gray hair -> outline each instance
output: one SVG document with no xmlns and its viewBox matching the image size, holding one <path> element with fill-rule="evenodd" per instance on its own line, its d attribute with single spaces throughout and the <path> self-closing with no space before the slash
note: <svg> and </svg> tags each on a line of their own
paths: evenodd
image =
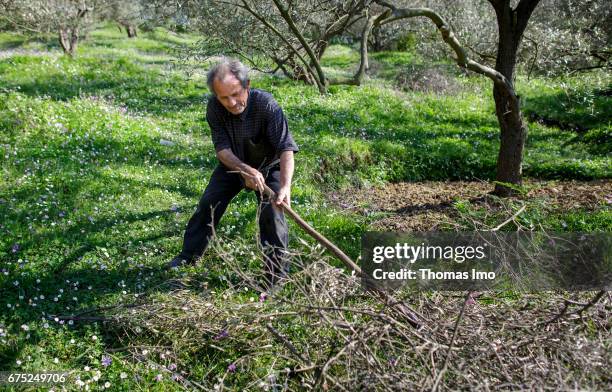
<svg viewBox="0 0 612 392">
<path fill-rule="evenodd" d="M 247 88 L 249 80 L 248 72 L 248 68 L 238 60 L 224 57 L 209 70 L 207 76 L 207 85 L 213 95 L 216 95 L 213 86 L 214 80 L 223 80 L 229 72 L 239 80 L 243 88 Z"/>
</svg>

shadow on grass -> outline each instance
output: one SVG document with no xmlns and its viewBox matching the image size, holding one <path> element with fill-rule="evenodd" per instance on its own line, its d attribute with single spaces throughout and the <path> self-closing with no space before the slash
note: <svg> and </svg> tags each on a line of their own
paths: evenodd
<svg viewBox="0 0 612 392">
<path fill-rule="evenodd" d="M 594 128 L 609 127 L 612 121 L 612 99 L 610 95 L 611 89 L 584 89 L 569 92 L 561 91 L 555 93 L 530 96 L 524 106 L 524 112 L 529 118 L 548 126 L 556 127 L 560 129 L 578 132 L 585 132 Z"/>
<path fill-rule="evenodd" d="M 21 325 L 31 325 L 41 320 L 41 312 L 51 328 L 56 328 L 57 323 L 53 316 L 70 316 L 100 307 L 100 300 L 104 301 L 104 297 L 120 294 L 123 289 L 120 283 L 124 283 L 127 287 L 132 288 L 142 279 L 144 272 L 153 278 L 146 282 L 149 288 L 146 293 L 151 294 L 171 291 L 172 287 L 161 285 L 170 278 L 162 268 L 142 268 L 124 265 L 118 268 L 104 269 L 92 268 L 88 266 L 73 267 L 58 273 L 54 271 L 25 276 L 20 279 L 20 284 L 25 292 L 45 296 L 45 300 L 40 300 L 36 307 L 24 306 L 19 308 L 15 308 L 10 317 Z M 0 350 L 0 368 L 6 370 L 14 368 L 17 358 L 23 358 L 21 349 L 28 345 L 38 346 L 44 341 L 41 330 L 31 329 L 27 339 L 20 338 L 18 345 L 1 345 Z M 67 327 L 70 331 L 85 335 L 91 330 L 85 326 L 96 320 L 86 320 Z M 70 285 L 62 284 L 66 281 L 73 282 L 79 282 L 78 291 L 66 289 Z M 13 297 L 14 293 L 0 288 L 1 295 Z M 57 293 L 60 288 L 65 289 L 62 296 Z M 100 316 L 99 312 L 91 312 L 90 316 Z M 107 346 L 113 346 L 113 340 L 107 340 Z M 73 295 L 78 296 L 78 303 L 71 299 Z M 133 296 L 129 296 L 125 302 L 134 301 Z M 54 295 L 59 298 L 56 302 L 52 299 Z M 35 287 L 42 288 L 38 291 L 34 291 Z M 88 285 L 92 286 L 91 290 L 87 290 Z"/>
<path fill-rule="evenodd" d="M 461 117 L 453 114 L 438 116 L 434 113 L 420 113 L 416 115 L 405 110 L 400 106 L 375 111 L 367 121 L 358 114 L 363 112 L 363 102 L 356 102 L 348 108 L 334 109 L 319 105 L 312 105 L 302 108 L 295 108 L 297 117 L 308 118 L 308 136 L 314 139 L 328 137 L 336 139 L 341 138 L 340 143 L 312 143 L 315 154 L 321 158 L 320 175 L 333 181 L 340 173 L 371 172 L 378 165 L 387 171 L 386 180 L 397 181 L 463 179 L 493 179 L 499 144 L 498 128 L 494 118 Z"/>
<path fill-rule="evenodd" d="M 13 309 L 8 319 L 1 318 L 17 325 L 34 325 L 41 321 L 41 313 L 52 329 L 61 329 L 53 317 L 70 317 L 88 311 L 87 316 L 63 328 L 88 340 L 91 329 L 87 326 L 96 321 L 104 322 L 104 306 L 128 305 L 142 299 L 142 294 L 138 299 L 129 294 L 117 301 L 116 297 L 126 288 L 131 293 L 144 292 L 148 295 L 170 292 L 176 288 L 169 284 L 174 273 L 166 270 L 163 264 L 135 261 L 130 258 L 141 259 L 142 250 L 138 244 L 158 243 L 160 239 L 174 237 L 178 234 L 175 229 L 159 231 L 150 235 L 114 239 L 99 235 L 119 222 L 125 224 L 130 222 L 145 221 L 162 216 L 167 217 L 174 212 L 162 210 L 119 215 L 110 219 L 104 219 L 91 224 L 79 225 L 44 236 L 35 237 L 31 243 L 24 244 L 26 249 L 37 244 L 47 244 L 53 246 L 58 240 L 73 247 L 70 252 L 54 258 L 58 263 L 52 261 L 42 262 L 37 273 L 20 274 L 18 288 L 9 284 L 0 286 L 0 303 L 16 301 L 17 292 L 26 294 L 26 301 L 42 294 L 46 300 L 36 300 L 38 306 L 32 307 L 21 301 L 25 306 Z M 5 345 L 0 348 L 0 369 L 13 369 L 18 358 L 23 358 L 22 348 L 40 344 L 45 338 L 40 330 L 32 329 L 29 337 L 20 336 L 17 345 Z M 105 349 L 117 347 L 117 343 L 112 331 L 103 326 L 101 331 Z M 207 278 L 205 273 L 202 279 L 207 281 L 211 290 L 225 285 L 222 280 L 214 276 Z M 254 198 L 253 193 L 243 193 L 232 202 L 239 203 L 250 197 Z M 99 249 L 108 249 L 117 252 L 104 259 Z M 248 212 L 248 219 L 255 219 L 255 208 Z M 88 364 L 90 359 L 84 357 L 82 365 Z M 211 256 L 209 252 L 205 259 L 210 262 Z M 134 245 L 125 244 L 129 238 Z M 139 290 L 139 283 L 147 285 Z M 196 287 L 183 287 L 188 290 Z M 72 300 L 73 295 L 78 301 Z"/>
<path fill-rule="evenodd" d="M 609 156 L 612 152 L 612 98 L 610 97 L 612 89 L 587 89 L 575 90 L 570 92 L 562 91 L 550 94 L 544 94 L 531 97 L 527 100 L 524 111 L 526 115 L 530 120 L 554 129 L 570 133 L 570 137 L 565 136 L 563 147 L 584 146 L 592 154 L 604 157 Z"/>
<path fill-rule="evenodd" d="M 37 35 L 33 36 L 19 35 L 11 35 L 8 37 L 0 40 L 0 50 L 5 50 L 16 49 L 32 43 L 39 45 L 47 50 L 60 48 L 58 38 L 52 35 Z"/>
<path fill-rule="evenodd" d="M 0 285 L 0 302 L 6 310 L 6 303 L 22 303 L 21 307 L 14 307 L 0 319 L 13 324 L 17 330 L 19 325 L 34 325 L 41 321 L 41 314 L 52 329 L 59 327 L 53 316 L 75 316 L 86 310 L 95 310 L 101 306 L 135 302 L 136 298 L 129 294 L 117 302 L 116 298 L 126 288 L 131 293 L 145 292 L 149 295 L 170 292 L 176 288 L 166 284 L 175 274 L 166 270 L 163 265 L 168 257 L 161 253 L 163 263 L 159 264 L 159 256 L 151 255 L 155 262 L 143 255 L 142 244 L 155 244 L 159 247 L 159 241 L 177 236 L 183 231 L 169 224 L 172 229 L 158 231 L 149 235 L 116 237 L 103 235 L 106 230 L 116 226 L 118 221 L 123 225 L 133 222 L 143 222 L 160 217 L 169 218 L 173 211 L 160 210 L 141 213 L 130 213 L 99 220 L 94 223 L 81 224 L 31 239 L 15 257 L 19 257 L 33 247 L 41 254 L 50 254 L 50 261 L 39 260 L 36 273 L 18 274 L 19 269 L 29 266 L 24 263 L 15 263 L 15 278 L 19 279 L 19 287 L 5 280 L 6 284 Z M 22 348 L 37 344 L 45 338 L 40 330 L 32 329 L 29 337 L 19 336 L 17 345 L 3 345 L 0 349 L 0 368 L 7 370 L 15 367 L 16 359 L 23 359 Z M 63 327 L 88 340 L 91 330 L 88 325 L 95 321 L 95 317 L 102 316 L 104 312 L 95 311 L 88 314 L 94 318 L 75 321 L 74 325 Z M 116 346 L 115 339 L 103 336 L 106 348 Z M 209 282 L 212 289 L 223 283 L 218 279 L 212 278 Z M 59 244 L 71 247 L 69 252 L 53 254 L 60 251 Z M 34 297 L 37 307 L 28 306 L 27 300 L 31 302 Z M 25 294 L 25 301 L 18 301 L 16 296 Z M 103 257 L 106 249 L 111 253 L 111 257 Z M 35 299 L 42 294 L 46 299 Z M 78 290 L 72 288 L 76 281 Z M 103 327 L 102 334 L 109 332 Z M 78 301 L 73 300 L 72 296 L 78 297 Z M 252 211 L 253 219 L 256 211 Z"/>
<path fill-rule="evenodd" d="M 17 48 L 24 45 L 28 40 L 26 38 L 22 37 L 12 37 L 9 39 L 5 39 L 1 41 L 0 42 L 0 50 L 8 50 Z"/>
</svg>

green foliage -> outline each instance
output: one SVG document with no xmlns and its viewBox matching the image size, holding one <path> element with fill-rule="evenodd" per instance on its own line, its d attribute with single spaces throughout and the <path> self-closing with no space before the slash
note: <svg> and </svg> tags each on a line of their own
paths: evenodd
<svg viewBox="0 0 612 392">
<path fill-rule="evenodd" d="M 518 211 L 521 207 L 525 207 L 524 211 L 517 216 L 514 221 L 507 224 L 500 229 L 504 231 L 516 231 L 519 224 L 523 230 L 540 230 L 544 229 L 553 232 L 612 232 L 612 209 L 602 206 L 594 211 L 585 209 L 575 209 L 571 211 L 561 212 L 549 203 L 542 199 L 521 197 L 521 199 L 512 199 L 506 200 L 497 198 L 493 196 L 488 196 L 486 205 L 480 202 L 473 203 L 467 200 L 457 200 L 453 205 L 459 215 L 457 223 L 462 225 L 465 230 L 482 229 L 483 225 L 487 227 L 495 227 Z M 473 224 L 478 221 L 478 225 Z"/>
<path fill-rule="evenodd" d="M 398 37 L 395 44 L 397 51 L 402 52 L 412 52 L 416 49 L 417 39 L 417 34 L 409 32 Z"/>
<path fill-rule="evenodd" d="M 573 77 L 563 77 L 523 81 L 520 85 L 527 93 L 524 112 L 528 117 L 541 123 L 567 132 L 569 137 L 565 140 L 565 144 L 574 148 L 583 148 L 595 156 L 606 156 L 612 152 L 612 104 L 611 106 L 612 81 L 608 73 L 598 71 Z"/>
<path fill-rule="evenodd" d="M 359 62 L 359 55 L 356 51 L 349 47 L 342 45 L 331 45 L 325 52 L 324 56 L 321 60 L 321 65 L 325 67 L 334 68 L 354 68 Z"/>
</svg>

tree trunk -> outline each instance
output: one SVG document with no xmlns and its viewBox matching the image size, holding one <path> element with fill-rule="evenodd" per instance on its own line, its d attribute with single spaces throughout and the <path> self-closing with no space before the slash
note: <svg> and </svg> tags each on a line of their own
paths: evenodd
<svg viewBox="0 0 612 392">
<path fill-rule="evenodd" d="M 130 24 L 129 23 L 126 27 L 128 38 L 132 38 L 137 37 L 137 30 L 135 26 Z"/>
<path fill-rule="evenodd" d="M 381 33 L 381 29 L 382 28 L 378 27 L 372 30 L 371 37 L 372 50 L 375 52 L 378 52 L 383 50 L 382 38 Z"/>
<path fill-rule="evenodd" d="M 79 26 L 83 18 L 85 17 L 89 10 L 88 8 L 80 8 L 80 6 L 76 15 L 76 19 L 66 19 L 70 22 L 67 24 L 71 27 L 66 27 L 66 25 L 59 27 L 59 41 L 64 53 L 72 57 L 76 50 L 79 38 Z"/>
<path fill-rule="evenodd" d="M 272 57 L 272 59 L 286 76 L 291 79 L 301 81 L 309 85 L 315 85 L 315 82 L 311 74 L 302 66 L 295 59 L 291 54 L 285 60 L 276 57 Z"/>
<path fill-rule="evenodd" d="M 318 60 L 321 60 L 322 57 L 329 44 L 328 41 L 320 41 L 315 45 L 314 50 L 313 50 Z M 314 64 L 311 65 L 314 67 Z"/>
<path fill-rule="evenodd" d="M 312 76 L 315 80 L 319 92 L 323 95 L 327 93 L 328 84 L 328 80 L 325 75 L 315 53 L 295 23 L 288 10 L 281 4 L 280 0 L 273 0 L 273 2 L 280 13 L 282 18 L 285 20 L 289 28 L 305 50 L 311 63 L 314 65 Z M 310 64 L 306 63 L 311 69 L 313 68 Z"/>
<path fill-rule="evenodd" d="M 72 30 L 70 42 L 70 56 L 73 56 L 76 50 L 78 42 L 79 36 L 79 29 L 75 26 Z"/>
<path fill-rule="evenodd" d="M 388 23 L 400 19 L 421 16 L 428 17 L 437 27 L 441 34 L 443 39 L 453 50 L 457 56 L 455 60 L 459 66 L 484 75 L 490 78 L 494 83 L 494 97 L 498 121 L 500 125 L 500 148 L 498 157 L 496 178 L 499 183 L 495 188 L 494 193 L 503 196 L 511 195 L 514 191 L 511 186 L 506 186 L 502 183 L 520 185 L 522 174 L 522 157 L 527 134 L 527 129 L 520 111 L 520 98 L 515 92 L 513 80 L 518 48 L 530 17 L 540 0 L 520 0 L 515 9 L 511 9 L 511 0 L 488 0 L 495 10 L 499 32 L 498 49 L 495 70 L 489 67 L 470 59 L 465 48 L 463 48 L 447 22 L 436 12 L 428 8 L 409 8 L 399 9 L 393 5 L 383 0 L 374 1 L 392 11 L 392 17 L 383 23 Z"/>
<path fill-rule="evenodd" d="M 59 42 L 65 54 L 69 54 L 69 44 L 67 30 L 61 27 L 59 29 Z"/>
<path fill-rule="evenodd" d="M 522 164 L 523 152 L 527 135 L 527 128 L 520 111 L 520 98 L 495 84 L 493 91 L 497 118 L 500 125 L 500 147 L 497 161 L 496 182 L 494 193 L 500 196 L 509 196 L 517 192 L 503 183 L 522 185 Z M 507 78 L 510 83 L 514 85 L 514 74 L 517 57 L 517 53 L 522 37 L 523 29 L 518 26 L 516 10 L 511 9 L 508 1 L 503 6 L 499 6 L 496 10 L 497 15 L 499 38 L 495 69 Z"/>
<path fill-rule="evenodd" d="M 66 54 L 72 57 L 76 49 L 78 42 L 78 28 L 72 28 L 72 29 L 64 27 L 59 27 L 59 42 L 65 54 Z"/>
<path fill-rule="evenodd" d="M 371 31 L 376 20 L 379 16 L 375 16 L 371 17 L 366 15 L 367 19 L 362 34 L 360 45 L 360 60 L 361 58 L 360 66 L 355 76 L 355 79 L 360 85 L 362 81 L 365 74 L 366 70 L 369 70 L 368 42 Z"/>
<path fill-rule="evenodd" d="M 524 147 L 527 135 L 527 129 L 522 117 L 520 110 L 520 98 L 511 96 L 497 87 L 494 87 L 494 97 L 497 117 L 500 125 L 500 147 L 497 162 L 496 181 L 498 181 L 495 187 L 494 193 L 500 196 L 509 196 L 516 192 L 511 188 L 502 184 L 505 183 L 520 185 L 522 182 L 522 160 Z"/>
<path fill-rule="evenodd" d="M 366 22 L 362 31 L 360 43 L 360 64 L 354 76 L 349 79 L 340 79 L 330 80 L 330 84 L 346 84 L 359 86 L 363 81 L 366 72 L 369 68 L 368 51 L 368 43 L 370 34 L 374 26 L 389 16 L 390 12 L 386 11 L 378 15 L 369 16 L 366 12 Z"/>
</svg>

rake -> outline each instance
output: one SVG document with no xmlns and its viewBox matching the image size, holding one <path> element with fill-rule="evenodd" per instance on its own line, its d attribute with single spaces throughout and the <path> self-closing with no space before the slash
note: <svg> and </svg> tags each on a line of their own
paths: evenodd
<svg viewBox="0 0 612 392">
<path fill-rule="evenodd" d="M 367 282 L 371 282 L 371 278 L 363 272 L 359 265 L 356 263 L 339 248 L 323 235 L 316 230 L 303 219 L 284 201 L 281 205 L 284 211 L 308 234 L 329 251 L 347 267 L 355 272 L 357 276 L 363 279 Z M 415 328 L 420 328 L 422 324 L 416 312 L 403 302 L 394 299 L 392 295 L 381 290 L 374 284 L 368 284 L 369 290 L 380 300 L 386 305 L 397 311 L 403 318 Z M 268 196 L 271 201 L 276 200 L 276 193 L 264 183 L 264 194 Z"/>
</svg>

